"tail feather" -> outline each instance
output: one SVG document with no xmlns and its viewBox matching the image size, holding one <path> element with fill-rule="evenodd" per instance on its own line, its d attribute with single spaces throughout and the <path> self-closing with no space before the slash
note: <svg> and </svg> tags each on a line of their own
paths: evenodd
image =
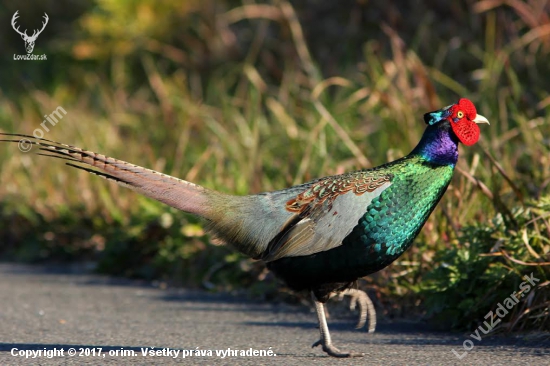
<svg viewBox="0 0 550 366">
<path fill-rule="evenodd" d="M 282 230 L 291 223 L 295 214 L 285 209 L 285 203 L 304 189 L 304 185 L 287 190 L 247 196 L 235 196 L 223 194 L 186 181 L 123 161 L 77 147 L 63 144 L 53 141 L 26 135 L 0 133 L 0 137 L 5 136 L 10 137 L 1 141 L 18 142 L 22 140 L 39 148 L 39 155 L 65 160 L 67 165 L 77 168 L 111 181 L 176 208 L 202 217 L 208 220 L 207 230 L 216 236 L 219 240 L 231 245 L 241 252 L 254 258 L 261 258 L 267 249 L 270 242 Z"/>
<path fill-rule="evenodd" d="M 146 196 L 157 200 L 178 209 L 210 219 L 210 205 L 209 201 L 213 196 L 222 195 L 195 184 L 152 170 L 148 169 L 100 154 L 73 146 L 63 144 L 49 140 L 26 135 L 0 133 L 0 136 L 20 137 L 23 139 L 4 139 L 0 141 L 17 142 L 23 141 L 38 146 L 45 156 L 59 158 L 72 162 L 67 165 L 84 170 L 127 187 Z"/>
</svg>

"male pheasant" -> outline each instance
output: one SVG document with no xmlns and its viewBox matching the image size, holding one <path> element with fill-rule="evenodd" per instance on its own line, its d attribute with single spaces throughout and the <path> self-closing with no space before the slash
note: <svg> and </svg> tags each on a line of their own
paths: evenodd
<svg viewBox="0 0 550 366">
<path fill-rule="evenodd" d="M 480 132 L 478 123 L 489 123 L 485 117 L 477 114 L 475 106 L 468 99 L 460 99 L 457 103 L 424 115 L 427 126 L 420 141 L 410 154 L 395 161 L 374 168 L 319 179 L 283 190 L 245 196 L 227 195 L 151 170 L 93 152 L 44 139 L 12 134 L 8 136 L 18 136 L 56 157 L 61 157 L 72 162 L 67 164 L 98 175 L 181 210 L 203 217 L 210 232 L 250 257 L 264 261 L 268 267 L 292 289 L 310 291 L 316 308 L 320 329 L 320 339 L 313 346 L 321 345 L 326 354 L 337 357 L 359 356 L 363 354 L 341 351 L 332 344 L 324 312 L 324 303 L 335 294 L 342 293 L 365 299 L 365 293 L 350 288 L 357 279 L 383 269 L 399 257 L 410 246 L 449 185 L 458 156 L 458 144 L 472 145 L 477 142 Z M 364 322 L 364 310 L 360 323 Z M 19 141 L 12 138 L 5 141 Z"/>
</svg>

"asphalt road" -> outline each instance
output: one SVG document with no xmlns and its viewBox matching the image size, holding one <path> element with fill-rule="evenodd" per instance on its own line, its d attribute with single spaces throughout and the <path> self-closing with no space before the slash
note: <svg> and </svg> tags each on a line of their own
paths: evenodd
<svg viewBox="0 0 550 366">
<path fill-rule="evenodd" d="M 319 338 L 314 312 L 306 307 L 252 302 L 244 298 L 193 290 L 177 289 L 164 290 L 132 281 L 92 275 L 72 274 L 65 270 L 0 263 L 0 365 L 119 364 L 153 364 L 294 365 L 505 365 L 550 365 L 550 335 L 538 335 L 507 337 L 495 337 L 474 342 L 474 347 L 459 360 L 451 350 L 463 355 L 465 335 L 424 331 L 412 323 L 379 324 L 376 333 L 371 334 L 353 329 L 355 315 L 339 318 L 334 316 L 328 321 L 334 342 L 340 348 L 363 352 L 368 356 L 361 359 L 332 359 L 309 346 Z M 63 355 L 50 358 L 41 355 L 35 358 L 25 358 L 25 351 L 51 352 L 63 349 Z M 227 349 L 239 352 L 249 350 L 274 352 L 272 356 L 227 355 Z M 159 356 L 143 356 L 142 351 L 161 351 Z M 198 347 L 203 355 L 189 354 Z M 225 357 L 216 354 L 216 350 L 225 352 Z M 76 356 L 67 355 L 75 349 Z M 177 358 L 172 357 L 179 351 Z"/>
</svg>

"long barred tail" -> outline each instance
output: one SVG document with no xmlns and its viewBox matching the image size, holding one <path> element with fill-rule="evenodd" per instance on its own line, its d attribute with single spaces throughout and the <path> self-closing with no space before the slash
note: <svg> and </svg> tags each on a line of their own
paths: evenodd
<svg viewBox="0 0 550 366">
<path fill-rule="evenodd" d="M 21 150 L 21 143 L 36 145 L 41 151 L 40 155 L 58 158 L 69 161 L 67 165 L 81 169 L 126 187 L 178 209 L 204 217 L 209 219 L 209 198 L 219 195 L 216 192 L 186 181 L 123 161 L 90 151 L 41 138 L 37 138 L 28 135 L 0 133 L 0 137 L 7 136 L 7 138 L 0 140 L 6 142 L 19 142 Z"/>
</svg>

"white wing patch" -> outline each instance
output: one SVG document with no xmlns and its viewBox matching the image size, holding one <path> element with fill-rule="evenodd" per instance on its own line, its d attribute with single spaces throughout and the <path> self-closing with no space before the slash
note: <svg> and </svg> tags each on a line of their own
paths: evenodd
<svg viewBox="0 0 550 366">
<path fill-rule="evenodd" d="M 359 195 L 349 192 L 337 196 L 331 203 L 328 208 L 326 204 L 312 208 L 311 212 L 274 243 L 262 259 L 266 261 L 273 261 L 285 257 L 305 256 L 332 249 L 341 245 L 344 238 L 348 236 L 364 214 L 371 202 L 390 186 L 391 182 L 387 181 L 372 191 L 368 191 Z"/>
</svg>

